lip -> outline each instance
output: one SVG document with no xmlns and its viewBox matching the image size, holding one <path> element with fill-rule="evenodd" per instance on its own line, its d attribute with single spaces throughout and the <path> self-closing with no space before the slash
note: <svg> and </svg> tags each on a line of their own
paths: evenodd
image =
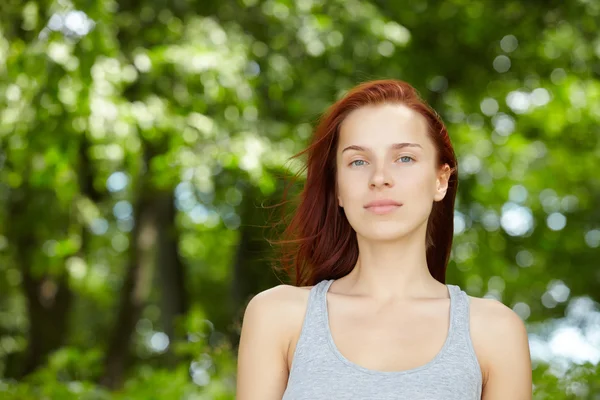
<svg viewBox="0 0 600 400">
<path fill-rule="evenodd" d="M 376 207 L 385 206 L 401 206 L 402 204 L 393 200 L 389 199 L 382 199 L 380 200 L 376 200 L 369 203 L 364 206 L 366 208 Z"/>
<path fill-rule="evenodd" d="M 386 214 L 400 208 L 402 204 L 393 200 L 389 199 L 381 199 L 383 200 L 378 200 L 368 203 L 364 208 L 373 213 L 378 214 Z"/>
</svg>

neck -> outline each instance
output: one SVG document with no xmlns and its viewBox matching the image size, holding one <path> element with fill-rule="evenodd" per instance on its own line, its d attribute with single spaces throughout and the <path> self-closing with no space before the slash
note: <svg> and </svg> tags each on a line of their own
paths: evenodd
<svg viewBox="0 0 600 400">
<path fill-rule="evenodd" d="M 387 302 L 419 297 L 446 296 L 446 287 L 440 283 L 430 274 L 426 260 L 425 231 L 412 233 L 394 241 L 373 241 L 357 235 L 359 254 L 357 262 L 354 268 L 348 275 L 341 279 L 346 293 L 370 298 L 376 301 Z"/>
</svg>

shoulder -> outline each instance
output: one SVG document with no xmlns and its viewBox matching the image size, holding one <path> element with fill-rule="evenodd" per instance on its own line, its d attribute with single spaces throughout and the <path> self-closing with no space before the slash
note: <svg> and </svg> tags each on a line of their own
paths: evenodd
<svg viewBox="0 0 600 400">
<path fill-rule="evenodd" d="M 309 291 L 312 286 L 297 287 L 292 285 L 284 284 L 281 284 L 262 291 L 253 296 L 248 303 L 247 308 L 257 309 L 258 308 L 272 308 L 274 311 L 281 310 L 287 306 L 293 306 L 304 297 L 308 296 Z"/>
<path fill-rule="evenodd" d="M 255 294 L 247 304 L 244 310 L 237 361 L 237 398 L 241 399 L 272 398 L 281 398 L 285 390 L 289 369 L 287 361 L 287 350 L 289 343 L 291 328 L 295 322 L 304 292 L 309 293 L 305 289 L 287 285 L 279 285 Z"/>
<path fill-rule="evenodd" d="M 510 370 L 514 372 L 530 370 L 530 357 L 527 330 L 523 321 L 513 310 L 498 300 L 468 296 L 470 307 L 470 325 L 472 341 L 481 366 L 485 384 L 491 375 Z"/>
<path fill-rule="evenodd" d="M 254 295 L 247 304 L 244 315 L 244 319 L 249 317 L 253 319 L 274 319 L 278 320 L 278 318 L 286 315 L 291 311 L 298 307 L 303 298 L 308 297 L 308 287 L 298 287 L 285 284 L 281 284 L 262 291 Z"/>
<path fill-rule="evenodd" d="M 300 287 L 285 284 L 281 284 L 260 292 L 253 296 L 248 303 L 244 315 L 244 324 L 247 325 L 247 330 L 260 331 L 277 332 L 277 337 L 282 339 L 282 344 L 287 347 L 292 334 L 298 324 L 298 319 L 302 317 L 307 304 L 310 286 Z"/>
<path fill-rule="evenodd" d="M 273 311 L 284 310 L 288 306 L 297 306 L 299 301 L 307 297 L 312 286 L 297 287 L 292 285 L 285 284 L 281 284 L 262 291 L 253 296 L 248 303 L 247 308 L 258 309 L 268 308 Z"/>
<path fill-rule="evenodd" d="M 470 307 L 470 315 L 474 323 L 489 327 L 499 329 L 511 331 L 520 331 L 520 333 L 525 333 L 525 326 L 521 318 L 510 308 L 501 302 L 495 299 L 468 296 Z"/>
</svg>

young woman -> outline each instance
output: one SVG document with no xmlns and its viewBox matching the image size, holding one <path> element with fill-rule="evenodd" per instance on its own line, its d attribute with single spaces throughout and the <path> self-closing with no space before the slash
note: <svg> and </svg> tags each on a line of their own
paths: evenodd
<svg viewBox="0 0 600 400">
<path fill-rule="evenodd" d="M 379 80 L 361 84 L 332 106 L 320 122 L 311 145 L 300 154 L 308 153 L 307 176 L 300 204 L 287 231 L 292 237 L 296 285 L 279 285 L 253 296 L 245 311 L 238 353 L 237 400 L 335 400 L 339 399 L 484 400 L 527 400 L 532 398 L 531 363 L 526 329 L 520 318 L 501 302 L 468 296 L 458 285 L 445 284 L 445 272 L 452 244 L 454 203 L 457 189 L 457 162 L 444 123 L 408 83 L 395 80 Z"/>
</svg>

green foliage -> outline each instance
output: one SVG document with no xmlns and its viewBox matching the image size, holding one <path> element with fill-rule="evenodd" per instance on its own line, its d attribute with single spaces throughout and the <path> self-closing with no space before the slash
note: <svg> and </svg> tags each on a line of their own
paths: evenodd
<svg viewBox="0 0 600 400">
<path fill-rule="evenodd" d="M 97 348 L 87 350 L 71 347 L 64 347 L 53 353 L 46 364 L 21 382 L 0 381 L 0 396 L 4 399 L 40 400 L 44 399 L 53 400 L 73 399 L 98 400 L 109 399 L 122 400 L 174 398 L 178 399 L 195 400 L 215 399 L 228 400 L 235 398 L 235 355 L 229 343 L 224 341 L 209 346 L 209 341 L 213 339 L 211 325 L 206 323 L 201 314 L 193 310 L 185 321 L 187 330 L 195 333 L 187 339 L 173 343 L 175 354 L 189 361 L 178 364 L 172 368 L 161 366 L 160 359 L 148 359 L 145 364 L 141 362 L 131 370 L 122 388 L 112 392 L 95 382 L 101 373 L 101 352 Z"/>
<path fill-rule="evenodd" d="M 267 264 L 273 255 L 265 226 L 274 219 L 268 206 L 281 201 L 283 175 L 299 166 L 286 160 L 303 148 L 317 119 L 329 104 L 360 81 L 387 77 L 404 79 L 414 85 L 446 121 L 459 161 L 460 182 L 456 210 L 455 236 L 447 280 L 461 285 L 470 295 L 496 297 L 519 313 L 531 331 L 564 316 L 573 298 L 600 300 L 597 260 L 600 243 L 600 182 L 595 173 L 600 157 L 600 38 L 597 27 L 600 2 L 445 1 L 309 0 L 134 1 L 4 0 L 0 20 L 0 377 L 0 397 L 19 399 L 132 399 L 141 398 L 233 399 L 236 343 L 243 308 L 251 295 L 279 282 Z M 568 365 L 564 371 L 542 363 L 534 371 L 536 399 L 598 398 L 599 367 Z M 109 353 L 124 372 L 108 368 Z M 110 372 L 114 370 L 121 384 L 110 384 Z"/>
<path fill-rule="evenodd" d="M 541 364 L 534 369 L 533 377 L 535 388 L 534 395 L 534 399 L 546 399 L 550 398 L 571 399 L 588 399 L 592 400 L 597 399 L 600 392 L 600 381 L 597 376 L 600 376 L 600 365 L 594 365 L 590 363 L 586 363 L 582 365 L 573 366 L 566 371 L 551 371 L 552 367 Z"/>
</svg>

